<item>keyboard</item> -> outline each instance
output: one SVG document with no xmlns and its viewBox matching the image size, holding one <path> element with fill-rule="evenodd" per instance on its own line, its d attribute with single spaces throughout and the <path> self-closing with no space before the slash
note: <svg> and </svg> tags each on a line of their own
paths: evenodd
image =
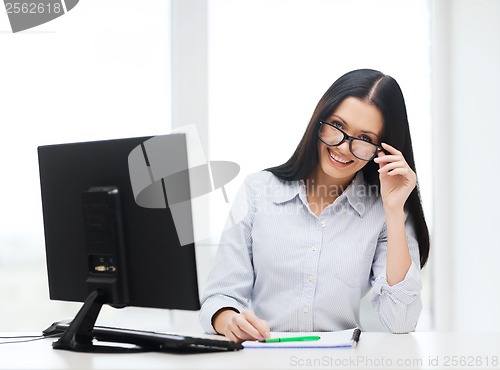
<svg viewBox="0 0 500 370">
<path fill-rule="evenodd" d="M 183 353 L 214 352 L 235 351 L 243 349 L 242 344 L 233 342 L 225 339 L 221 339 L 198 337 L 139 330 L 99 326 L 95 326 L 92 333 L 95 339 L 102 342 L 124 343 L 136 345 L 146 351 L 172 352 Z M 55 331 L 63 335 L 70 323 L 60 323 L 55 326 Z M 49 334 L 44 331 L 44 335 Z"/>
</svg>

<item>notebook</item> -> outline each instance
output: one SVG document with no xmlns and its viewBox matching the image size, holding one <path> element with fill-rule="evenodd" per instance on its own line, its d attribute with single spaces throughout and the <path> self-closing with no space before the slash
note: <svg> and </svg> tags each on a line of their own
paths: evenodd
<svg viewBox="0 0 500 370">
<path fill-rule="evenodd" d="M 362 331 L 358 328 L 334 332 L 271 332 L 271 338 L 288 338 L 308 336 L 318 336 L 319 340 L 294 341 L 290 341 L 267 343 L 256 341 L 247 341 L 243 342 L 243 347 L 246 348 L 353 348 L 357 345 L 361 332 Z"/>
</svg>

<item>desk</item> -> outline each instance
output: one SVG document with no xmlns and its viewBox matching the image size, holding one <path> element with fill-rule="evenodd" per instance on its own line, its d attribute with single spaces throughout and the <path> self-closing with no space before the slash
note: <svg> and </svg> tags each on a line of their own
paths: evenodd
<svg viewBox="0 0 500 370">
<path fill-rule="evenodd" d="M 362 334 L 359 345 L 354 349 L 245 349 L 237 352 L 182 355 L 163 353 L 117 354 L 99 354 L 77 353 L 51 349 L 52 338 L 34 342 L 0 345 L 0 369 L 16 370 L 21 369 L 45 370 L 68 369 L 118 369 L 122 370 L 175 369 L 229 369 L 233 370 L 262 369 L 425 369 L 500 369 L 500 333 L 442 333 L 418 332 L 402 335 L 370 332 Z"/>
</svg>

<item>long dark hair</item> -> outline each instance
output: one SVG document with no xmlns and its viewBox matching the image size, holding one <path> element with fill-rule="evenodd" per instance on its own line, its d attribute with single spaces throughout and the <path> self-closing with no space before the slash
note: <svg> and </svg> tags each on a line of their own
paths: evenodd
<svg viewBox="0 0 500 370">
<path fill-rule="evenodd" d="M 316 168 L 319 161 L 317 147 L 319 122 L 331 116 L 344 99 L 351 96 L 367 101 L 379 108 L 384 120 L 381 141 L 399 149 L 412 169 L 416 173 L 413 151 L 405 102 L 400 86 L 393 78 L 378 71 L 367 69 L 359 69 L 347 73 L 334 82 L 319 101 L 303 136 L 291 158 L 282 165 L 266 169 L 279 178 L 286 181 L 305 180 Z M 428 229 L 423 212 L 419 190 L 417 185 L 406 201 L 405 207 L 413 219 L 417 239 L 419 246 L 421 268 L 425 265 L 429 256 L 430 242 Z M 362 169 L 365 181 L 370 185 L 379 185 L 378 165 L 371 160 Z"/>
</svg>

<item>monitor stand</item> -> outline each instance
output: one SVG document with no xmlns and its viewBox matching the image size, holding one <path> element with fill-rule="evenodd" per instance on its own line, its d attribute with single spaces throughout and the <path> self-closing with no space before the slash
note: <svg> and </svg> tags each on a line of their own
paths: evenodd
<svg viewBox="0 0 500 370">
<path fill-rule="evenodd" d="M 57 341 L 53 343 L 53 349 L 59 349 L 80 352 L 120 353 L 149 351 L 152 350 L 145 347 L 136 346 L 132 347 L 101 345 L 93 345 L 94 337 L 93 331 L 97 318 L 103 305 L 101 295 L 97 289 L 88 295 L 83 305 L 62 336 Z M 127 343 L 126 338 L 121 338 L 120 342 Z"/>
</svg>

